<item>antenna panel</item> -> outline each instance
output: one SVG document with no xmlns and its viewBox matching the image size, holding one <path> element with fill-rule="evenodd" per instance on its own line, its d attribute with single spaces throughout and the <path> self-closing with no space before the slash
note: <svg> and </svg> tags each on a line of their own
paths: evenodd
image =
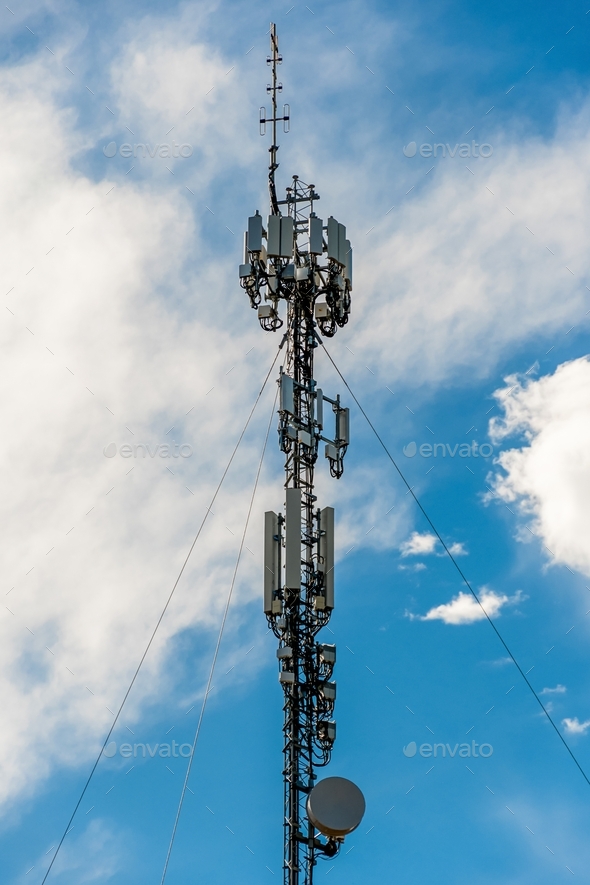
<svg viewBox="0 0 590 885">
<path fill-rule="evenodd" d="M 281 257 L 281 217 L 277 215 L 272 215 L 268 217 L 268 221 L 267 255 L 270 257 Z"/>
<path fill-rule="evenodd" d="M 351 287 L 352 285 L 352 248 L 349 240 L 347 238 L 346 242 L 345 261 L 345 278 Z"/>
<path fill-rule="evenodd" d="M 338 260 L 341 265 L 346 265 L 346 227 L 342 224 L 338 224 Z"/>
<path fill-rule="evenodd" d="M 343 445 L 349 445 L 349 408 L 342 408 L 337 411 L 336 418 L 336 437 L 339 443 Z"/>
<path fill-rule="evenodd" d="M 289 412 L 290 414 L 294 414 L 294 383 L 292 378 L 288 375 L 284 373 L 281 373 L 280 380 L 280 410 Z"/>
<path fill-rule="evenodd" d="M 289 216 L 280 217 L 280 256 L 286 258 L 291 258 L 293 254 L 293 247 L 294 229 L 293 218 Z"/>
<path fill-rule="evenodd" d="M 335 218 L 329 216 L 327 224 L 328 254 L 328 258 L 339 262 L 339 225 Z"/>
<path fill-rule="evenodd" d="M 322 232 L 323 224 L 322 219 L 312 216 L 309 219 L 309 253 L 317 255 L 321 255 L 323 251 L 323 236 Z"/>
<path fill-rule="evenodd" d="M 286 493 L 286 519 L 285 542 L 285 587 L 294 590 L 300 590 L 301 586 L 301 488 L 287 488 Z"/>
<path fill-rule="evenodd" d="M 273 612 L 273 604 L 274 594 L 280 587 L 280 547 L 278 517 L 276 513 L 270 511 L 265 513 L 264 534 L 264 611 L 267 615 Z"/>
<path fill-rule="evenodd" d="M 316 420 L 319 430 L 323 430 L 323 392 L 319 387 L 316 391 Z"/>
<path fill-rule="evenodd" d="M 325 507 L 320 512 L 319 567 L 323 573 L 324 579 L 325 605 L 326 609 L 334 609 L 334 508 L 330 507 Z"/>
<path fill-rule="evenodd" d="M 248 233 L 247 237 L 248 249 L 251 252 L 260 252 L 262 248 L 262 217 L 258 212 L 253 216 L 249 217 L 248 222 Z"/>
</svg>

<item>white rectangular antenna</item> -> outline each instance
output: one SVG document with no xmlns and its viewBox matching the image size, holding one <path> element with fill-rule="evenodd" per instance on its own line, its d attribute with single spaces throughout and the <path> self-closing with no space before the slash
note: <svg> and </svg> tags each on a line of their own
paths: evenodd
<svg viewBox="0 0 590 885">
<path fill-rule="evenodd" d="M 280 589 L 280 543 L 278 515 L 269 510 L 265 513 L 264 532 L 264 613 L 273 614 L 273 601 L 275 597 L 275 592 Z"/>
<path fill-rule="evenodd" d="M 280 219 L 281 223 L 280 230 L 280 255 L 284 258 L 292 258 L 293 254 L 293 241 L 294 229 L 293 218 L 289 216 L 285 216 Z"/>
<path fill-rule="evenodd" d="M 253 216 L 249 217 L 248 222 L 248 234 L 247 238 L 248 244 L 248 248 L 250 252 L 260 252 L 262 248 L 262 217 L 258 212 Z"/>
<path fill-rule="evenodd" d="M 294 383 L 292 378 L 285 373 L 281 372 L 280 379 L 280 410 L 288 412 L 292 415 L 295 413 L 294 402 Z"/>
<path fill-rule="evenodd" d="M 339 260 L 339 225 L 335 218 L 329 216 L 327 224 L 328 256 L 328 258 L 337 261 Z"/>
<path fill-rule="evenodd" d="M 319 568 L 323 573 L 324 584 L 325 604 L 326 609 L 334 609 L 334 508 L 330 507 L 326 507 L 320 511 Z"/>
<path fill-rule="evenodd" d="M 287 488 L 286 493 L 286 516 L 285 539 L 285 587 L 294 590 L 300 590 L 301 584 L 301 488 Z"/>
<path fill-rule="evenodd" d="M 310 254 L 319 255 L 323 254 L 323 232 L 322 234 L 323 224 L 322 219 L 312 215 L 309 219 L 309 228 L 308 232 L 309 238 L 309 250 Z"/>
</svg>

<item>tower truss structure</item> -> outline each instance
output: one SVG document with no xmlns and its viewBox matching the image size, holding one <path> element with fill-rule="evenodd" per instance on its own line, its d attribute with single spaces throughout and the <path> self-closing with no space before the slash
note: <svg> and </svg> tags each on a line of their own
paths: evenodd
<svg viewBox="0 0 590 885">
<path fill-rule="evenodd" d="M 271 127 L 272 138 L 269 153 L 269 215 L 265 218 L 258 212 L 249 218 L 244 244 L 244 262 L 239 269 L 240 281 L 264 330 L 274 332 L 284 326 L 287 353 L 280 373 L 279 446 L 285 456 L 285 505 L 282 513 L 265 513 L 264 576 L 264 611 L 278 642 L 279 679 L 284 697 L 283 753 L 284 759 L 284 885 L 311 885 L 318 855 L 333 856 L 338 852 L 343 837 L 324 829 L 325 840 L 310 821 L 307 804 L 317 778 L 316 770 L 329 764 L 336 735 L 334 712 L 337 684 L 332 680 L 337 648 L 320 640 L 319 633 L 329 622 L 334 605 L 334 509 L 319 506 L 314 490 L 314 471 L 321 446 L 333 476 L 340 479 L 349 439 L 349 413 L 338 397 L 329 398 L 314 379 L 314 352 L 320 341 L 318 331 L 329 338 L 348 321 L 351 303 L 352 275 L 352 251 L 344 226 L 331 216 L 325 223 L 314 211 L 320 198 L 313 185 L 294 175 L 283 199 L 278 199 L 274 177 L 278 168 L 277 125 L 289 131 L 291 110 L 287 104 L 279 114 L 277 98 L 283 88 L 277 76 L 281 61 L 275 24 L 271 24 L 269 63 L 272 83 L 266 87 L 271 99 L 271 115 L 260 108 L 260 135 Z"/>
</svg>

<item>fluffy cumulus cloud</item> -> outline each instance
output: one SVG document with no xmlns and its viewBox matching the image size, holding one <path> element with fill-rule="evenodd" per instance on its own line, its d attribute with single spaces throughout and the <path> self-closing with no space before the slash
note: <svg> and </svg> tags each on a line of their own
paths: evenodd
<svg viewBox="0 0 590 885">
<path fill-rule="evenodd" d="M 4 474 L 0 513 L 4 534 L 0 558 L 4 604 L 0 618 L 0 698 L 6 721 L 0 737 L 0 805 L 28 793 L 57 766 L 76 765 L 95 755 L 183 561 L 279 342 L 262 334 L 239 286 L 226 246 L 223 265 L 204 240 L 190 191 L 158 166 L 144 168 L 140 183 L 108 164 L 84 174 L 75 164 L 92 140 L 77 127 L 74 111 L 63 107 L 63 82 L 50 55 L 0 74 L 0 109 L 13 137 L 0 144 L 4 305 L 0 321 L 0 400 L 5 421 L 0 450 Z M 239 78 L 231 88 L 220 81 L 232 64 L 202 45 L 186 45 L 163 30 L 151 36 L 142 27 L 115 64 L 113 75 L 120 87 L 111 105 L 121 121 L 135 114 L 147 142 L 171 113 L 186 112 L 211 82 L 220 87 L 206 100 L 202 97 L 184 135 L 200 158 L 190 189 L 201 197 L 206 180 L 225 175 L 229 153 L 247 157 L 247 143 L 233 140 L 223 121 L 228 110 L 239 115 L 247 103 Z M 123 720 L 130 725 L 140 715 L 142 700 L 174 685 L 175 667 L 165 668 L 173 636 L 197 625 L 215 629 L 227 594 L 264 431 L 273 408 L 274 386 L 272 378 L 169 609 Z M 341 520 L 339 555 L 355 543 L 398 546 L 404 510 L 373 473 L 360 470 L 347 484 L 321 485 L 325 501 L 355 502 L 355 520 Z M 261 594 L 261 511 L 283 505 L 270 466 L 263 471 L 247 543 L 253 552 L 245 557 L 235 593 L 238 607 Z M 152 48 L 159 64 L 146 68 L 144 57 Z M 379 489 L 367 504 L 367 483 Z"/>
<path fill-rule="evenodd" d="M 522 599 L 521 593 L 511 597 L 504 594 L 498 594 L 492 590 L 484 588 L 479 595 L 481 607 L 471 594 L 462 591 L 449 602 L 433 607 L 423 616 L 410 616 L 425 621 L 440 620 L 447 624 L 454 625 L 470 624 L 485 618 L 487 614 L 491 618 L 499 615 L 503 607 L 507 605 L 513 605 Z"/>
<path fill-rule="evenodd" d="M 278 342 L 262 335 L 237 285 L 238 237 L 227 230 L 222 262 L 204 231 L 205 196 L 216 182 L 222 200 L 230 176 L 242 176 L 252 159 L 267 153 L 241 132 L 256 132 L 243 118 L 256 112 L 246 70 L 198 38 L 198 28 L 181 14 L 171 29 L 149 19 L 134 24 L 133 35 L 111 64 L 111 115 L 90 132 L 68 101 L 70 82 L 57 54 L 1 70 L 0 107 L 9 138 L 0 143 L 0 189 L 5 305 L 0 321 L 0 399 L 5 422 L 0 447 L 4 476 L 0 513 L 5 532 L 0 557 L 5 605 L 0 620 L 0 700 L 6 717 L 0 740 L 0 803 L 31 790 L 58 765 L 76 765 L 98 750 L 98 735 L 104 734 L 195 533 Z M 548 143 L 505 148 L 489 172 L 479 163 L 476 182 L 452 165 L 368 236 L 357 256 L 354 327 L 357 354 L 369 353 L 379 375 L 438 381 L 468 364 L 479 371 L 518 338 L 566 323 L 584 304 L 577 278 L 559 275 L 565 262 L 581 273 L 587 260 L 583 231 L 588 228 L 588 115 L 581 114 Z M 179 588 L 124 722 L 132 724 L 144 697 L 172 683 L 164 666 L 172 637 L 199 624 L 214 628 L 225 599 L 261 440 L 275 392 L 269 388 Z M 320 483 L 321 498 L 356 514 L 340 520 L 340 556 L 354 545 L 398 546 L 407 534 L 405 510 L 369 467 L 348 472 L 347 485 Z M 325 211 L 338 213 L 338 200 L 352 204 L 350 188 L 358 188 L 358 235 L 376 208 L 373 169 L 388 166 L 384 159 L 359 166 L 353 150 L 343 161 L 320 129 L 299 147 L 302 172 L 335 198 Z M 116 161 L 87 159 L 127 125 L 138 142 L 159 143 L 174 124 L 173 139 L 193 145 L 193 164 L 186 184 L 160 164 L 139 164 L 135 174 L 124 175 Z M 550 547 L 564 514 L 551 511 L 560 493 L 556 479 L 549 491 L 526 465 L 527 451 L 516 450 L 498 490 L 530 502 Z M 256 555 L 247 557 L 236 592 L 237 604 L 253 600 L 260 590 L 260 511 L 282 506 L 269 472 L 263 472 L 256 511 L 247 542 Z M 462 593 L 423 616 L 455 625 L 484 617 L 472 598 Z M 588 563 L 583 552 L 582 484 L 569 483 L 579 511 L 565 516 L 579 533 L 567 556 Z M 415 532 L 400 548 L 404 557 L 441 553 L 433 535 Z M 512 601 L 487 589 L 481 599 L 491 617 Z M 509 395 L 510 403 L 525 402 L 530 386 Z M 191 446 L 191 457 L 174 457 L 181 442 Z M 543 431 L 531 429 L 528 449 L 533 450 Z M 508 193 L 515 216 L 506 212 L 502 195 Z M 353 324 L 338 336 L 344 346 Z M 539 252 L 541 241 L 556 254 Z M 453 555 L 466 552 L 454 542 Z"/>
<path fill-rule="evenodd" d="M 196 235 L 191 209 L 179 191 L 85 176 L 71 166 L 85 139 L 75 130 L 73 114 L 59 108 L 60 79 L 41 61 L 0 77 L 0 105 L 14 137 L 0 147 L 0 177 L 5 258 L 2 276 L 7 305 L 0 320 L 0 397 L 7 426 L 0 445 L 4 476 L 0 512 L 5 534 L 1 556 L 4 606 L 0 620 L 1 702 L 7 718 L 0 740 L 0 803 L 33 786 L 57 764 L 74 764 L 92 754 L 110 721 L 195 532 L 271 356 L 270 342 L 252 343 L 245 333 L 231 335 L 207 316 L 208 269 L 196 274 L 183 261 Z M 167 640 L 181 628 L 217 622 L 246 509 L 245 483 L 250 483 L 260 441 L 261 414 L 217 505 L 146 666 L 152 678 L 138 684 L 137 699 L 158 685 L 158 664 L 164 660 Z M 246 561 L 237 599 L 253 597 L 259 563 Z M 269 414 L 273 392 L 260 405 Z M 198 317 L 198 305 L 204 304 L 205 319 Z"/>
<path fill-rule="evenodd" d="M 427 555 L 434 552 L 438 541 L 435 535 L 428 533 L 421 533 L 414 531 L 409 538 L 401 544 L 400 549 L 402 556 L 406 557 L 416 555 Z"/>
<path fill-rule="evenodd" d="M 563 718 L 562 723 L 566 733 L 573 735 L 584 735 L 590 728 L 590 719 L 580 723 L 577 717 L 572 718 Z"/>
<path fill-rule="evenodd" d="M 550 563 L 561 563 L 590 576 L 590 549 L 587 544 L 590 528 L 590 512 L 587 505 L 590 492 L 590 361 L 586 357 L 560 365 L 554 373 L 535 380 L 507 379 L 507 387 L 495 393 L 504 415 L 492 421 L 490 429 L 493 439 L 499 443 L 515 435 L 521 435 L 522 443 L 501 453 L 498 460 L 502 471 L 494 477 L 494 491 L 505 502 L 517 502 L 531 529 L 540 538 Z"/>
<path fill-rule="evenodd" d="M 443 556 L 447 555 L 440 544 L 436 536 L 428 532 L 421 533 L 414 531 L 409 538 L 400 545 L 400 550 L 402 557 L 415 556 L 424 556 L 436 553 Z M 449 552 L 454 556 L 459 556 L 468 555 L 462 542 L 454 542 L 448 545 Z"/>
<path fill-rule="evenodd" d="M 438 382 L 468 367 L 475 377 L 485 375 L 505 351 L 532 336 L 587 321 L 588 293 L 582 281 L 590 271 L 585 232 L 590 224 L 590 160 L 586 147 L 590 131 L 590 106 L 578 112 L 565 108 L 554 136 L 545 141 L 524 138 L 515 145 L 506 133 L 495 133 L 493 160 L 477 160 L 472 176 L 463 163 L 439 162 L 431 180 L 416 170 L 411 176 L 407 167 L 400 169 L 405 190 L 415 185 L 410 197 L 396 199 L 396 209 L 380 221 L 373 206 L 365 206 L 364 231 L 359 230 L 355 272 L 357 281 L 354 341 L 355 360 L 348 356 L 340 340 L 342 358 L 351 366 L 369 364 L 387 384 L 397 377 L 410 383 Z M 363 233 L 372 224 L 376 227 L 365 240 Z"/>
</svg>

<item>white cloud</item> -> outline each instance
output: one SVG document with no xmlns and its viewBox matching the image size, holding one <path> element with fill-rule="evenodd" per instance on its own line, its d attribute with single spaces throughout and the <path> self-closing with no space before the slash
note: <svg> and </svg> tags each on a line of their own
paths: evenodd
<svg viewBox="0 0 590 885">
<path fill-rule="evenodd" d="M 12 136 L 0 144 L 0 189 L 6 305 L 0 317 L 0 404 L 5 422 L 0 447 L 4 476 L 0 512 L 4 541 L 0 555 L 5 605 L 0 613 L 0 702 L 5 715 L 0 740 L 0 806 L 30 793 L 58 766 L 76 766 L 95 755 L 117 709 L 280 339 L 262 333 L 237 280 L 238 247 L 220 262 L 201 238 L 190 194 L 154 175 L 137 185 L 132 178 L 94 180 L 72 168 L 72 160 L 88 146 L 70 111 L 59 110 L 61 84 L 48 67 L 50 60 L 0 72 L 0 109 Z M 163 665 L 173 636 L 198 624 L 216 628 L 227 589 L 274 390 L 272 382 L 201 538 L 130 699 L 122 724 L 133 725 L 145 698 L 173 687 Z M 346 543 L 397 547 L 405 509 L 372 469 L 360 469 L 344 485 L 320 479 L 322 501 L 354 502 L 347 519 L 340 510 L 338 548 L 342 556 Z M 196 182 L 226 171 L 227 152 L 244 148 L 218 123 L 221 111 L 213 101 L 202 103 L 189 137 L 206 159 L 206 172 L 197 164 Z M 263 508 L 282 506 L 280 486 L 264 470 L 247 543 L 256 556 L 245 555 L 234 598 L 237 606 L 260 596 L 262 519 Z M 118 77 L 133 93 L 124 113 L 135 107 L 146 130 L 166 115 L 168 92 L 151 81 L 140 96 L 143 45 L 131 47 L 119 64 Z M 108 443 L 163 443 L 173 439 L 193 445 L 194 457 L 184 460 L 104 458 L 103 450 Z M 183 50 L 177 111 L 195 85 L 185 72 L 195 60 L 202 82 L 231 66 L 200 47 Z M 162 37 L 156 40 L 161 83 L 177 69 L 177 57 Z M 226 99 L 247 106 L 238 81 L 217 91 Z M 367 486 L 378 489 L 367 501 Z"/>
<path fill-rule="evenodd" d="M 112 89 L 116 96 L 120 125 L 127 125 L 138 134 L 131 139 L 134 143 L 185 142 L 196 148 L 190 162 L 193 190 L 209 189 L 222 168 L 244 167 L 261 158 L 260 141 L 252 122 L 256 107 L 250 99 L 253 90 L 248 89 L 251 72 L 244 57 L 229 61 L 212 45 L 202 41 L 203 29 L 201 19 L 206 12 L 193 6 L 182 11 L 178 17 L 155 21 L 149 15 L 139 23 L 133 37 L 111 67 Z M 159 169 L 163 177 L 167 171 L 164 163 L 152 164 L 151 169 Z M 165 133 L 173 126 L 173 131 L 168 138 Z"/>
<path fill-rule="evenodd" d="M 505 655 L 504 657 L 490 661 L 489 665 L 493 667 L 503 667 L 513 663 L 511 658 Z"/>
<path fill-rule="evenodd" d="M 493 481 L 494 491 L 506 502 L 517 502 L 531 529 L 551 553 L 546 553 L 550 563 L 561 563 L 590 576 L 590 549 L 588 545 L 590 530 L 590 511 L 587 505 L 590 495 L 590 362 L 586 357 L 563 364 L 552 374 L 533 380 L 507 379 L 507 387 L 495 394 L 504 414 L 502 418 L 493 420 L 490 426 L 491 437 L 498 442 L 514 434 L 523 434 L 526 443 L 502 452 L 497 460 L 503 472 L 496 475 Z"/>
<path fill-rule="evenodd" d="M 363 242 L 356 261 L 355 321 L 335 343 L 342 366 L 359 367 L 359 379 L 366 383 L 360 367 L 369 364 L 387 385 L 399 378 L 416 386 L 424 382 L 438 384 L 468 367 L 474 377 L 484 377 L 504 353 L 531 337 L 589 321 L 584 316 L 588 306 L 583 280 L 590 272 L 590 258 L 584 233 L 590 226 L 590 158 L 586 149 L 590 132 L 590 107 L 586 104 L 579 112 L 565 107 L 554 135 L 547 140 L 522 138 L 516 145 L 508 132 L 495 132 L 493 160 L 478 160 L 472 177 L 461 163 L 439 162 L 432 180 L 421 180 L 413 160 L 394 168 L 413 193 L 385 218 L 385 208 L 379 222 L 376 207 L 359 196 L 356 242 Z M 370 238 L 364 239 L 364 231 L 374 225 Z M 342 164 L 337 164 L 333 174 L 343 174 Z M 348 344 L 356 355 L 353 359 L 344 348 Z M 545 183 L 541 192 L 536 185 L 541 179 Z"/>
<path fill-rule="evenodd" d="M 435 535 L 426 532 L 422 534 L 418 532 L 414 531 L 408 540 L 402 543 L 400 547 L 401 554 L 405 557 L 415 555 L 427 555 L 434 552 L 438 541 Z"/>
<path fill-rule="evenodd" d="M 567 691 L 566 686 L 559 684 L 553 688 L 546 687 L 538 694 L 542 695 L 563 694 Z"/>
<path fill-rule="evenodd" d="M 57 858 L 52 871 L 53 876 L 64 881 L 76 882 L 80 885 L 107 881 L 122 873 L 125 866 L 125 843 L 129 836 L 128 832 L 115 831 L 105 820 L 98 818 L 87 825 L 69 841 L 65 842 Z M 42 852 L 35 866 L 41 870 L 46 869 L 51 856 Z"/>
<path fill-rule="evenodd" d="M 409 538 L 400 545 L 400 549 L 402 557 L 413 556 L 423 556 L 436 553 L 440 556 L 447 556 L 446 551 L 440 547 L 440 552 L 437 553 L 438 538 L 429 532 L 421 533 L 414 531 Z M 467 555 L 467 553 L 462 542 L 455 542 L 447 546 L 449 551 L 453 557 Z"/>
<path fill-rule="evenodd" d="M 565 718 L 562 720 L 562 724 L 567 734 L 585 734 L 590 728 L 590 719 L 580 723 L 577 717 L 572 718 Z"/>
<path fill-rule="evenodd" d="M 262 335 L 236 281 L 217 275 L 215 297 L 223 311 L 210 304 L 215 256 L 187 270 L 185 256 L 205 251 L 195 229 L 191 207 L 179 189 L 107 180 L 93 181 L 70 165 L 84 144 L 71 113 L 59 109 L 60 86 L 47 61 L 0 72 L 0 107 L 12 136 L 0 145 L 1 234 L 4 239 L 3 286 L 7 294 L 0 318 L 0 402 L 5 421 L 0 447 L 4 483 L 0 511 L 4 542 L 0 554 L 4 602 L 0 616 L 0 701 L 6 720 L 0 736 L 0 805 L 29 792 L 57 766 L 74 766 L 94 755 L 116 709 L 158 616 L 277 345 Z M 269 388 L 185 575 L 132 696 L 123 722 L 131 725 L 145 697 L 166 687 L 161 669 L 172 636 L 197 624 L 215 626 L 226 594 L 248 495 L 274 390 Z M 264 477 L 247 543 L 259 555 L 245 557 L 235 599 L 238 606 L 259 595 L 260 511 L 271 490 Z M 184 460 L 104 458 L 107 443 L 164 443 L 173 439 L 193 445 L 194 457 Z"/>
<path fill-rule="evenodd" d="M 418 616 L 421 621 L 441 620 L 445 623 L 454 625 L 469 624 L 484 619 L 486 616 L 481 606 L 491 618 L 499 615 L 501 610 L 504 606 L 514 604 L 522 599 L 522 594 L 517 594 L 512 597 L 498 594 L 493 591 L 484 588 L 479 595 L 481 607 L 471 594 L 462 591 L 448 603 L 434 607 L 423 616 Z"/>
<path fill-rule="evenodd" d="M 221 263 L 202 239 L 198 217 L 161 163 L 148 181 L 93 179 L 73 169 L 72 161 L 93 146 L 91 135 L 80 130 L 73 110 L 61 108 L 61 85 L 47 59 L 0 73 L 0 107 L 9 137 L 0 144 L 0 180 L 4 281 L 8 308 L 0 320 L 0 401 L 5 421 L 0 452 L 5 471 L 0 511 L 4 534 L 0 561 L 9 608 L 0 617 L 0 695 L 5 725 L 0 736 L 0 803 L 32 790 L 57 765 L 77 765 L 94 753 L 115 709 L 202 515 L 277 339 L 262 335 L 237 283 L 232 257 L 240 261 L 236 237 Z M 476 193 L 450 165 L 429 190 L 378 229 L 357 263 L 354 324 L 338 335 L 344 348 L 349 333 L 377 359 L 377 372 L 438 381 L 464 364 L 485 371 L 482 353 L 491 359 L 517 338 L 565 322 L 567 311 L 582 302 L 575 284 L 566 279 L 563 297 L 555 300 L 549 271 L 501 208 L 486 202 L 486 181 L 510 191 L 523 215 L 539 211 L 531 184 L 543 176 L 547 192 L 542 207 L 553 249 L 583 272 L 585 255 L 587 136 L 584 119 L 566 141 L 530 149 L 524 169 L 520 149 L 510 151 Z M 139 122 L 137 141 L 155 141 L 197 101 L 180 134 L 195 146 L 194 182 L 197 198 L 230 165 L 247 165 L 253 155 L 255 125 L 243 122 L 251 107 L 241 68 L 225 79 L 232 62 L 197 42 L 148 23 L 141 25 L 113 68 L 116 120 Z M 227 585 L 245 503 L 244 484 L 258 453 L 258 440 L 247 439 L 165 622 L 128 710 L 128 725 L 139 713 L 142 698 L 163 688 L 162 663 L 172 636 L 197 624 L 215 625 Z M 398 545 L 404 510 L 384 519 L 394 502 L 384 489 L 366 503 L 367 472 L 330 494 L 339 501 L 365 499 L 356 525 L 345 518 L 340 542 Z M 157 461 L 130 462 L 102 457 L 108 442 L 162 442 L 172 424 L 195 449 L 193 460 L 172 465 L 173 477 Z M 348 203 L 346 162 L 336 162 L 332 143 L 317 151 L 325 133 L 317 131 L 317 141 L 298 142 L 302 168 L 309 180 L 321 180 L 323 193 Z M 462 592 L 455 600 L 428 613 L 424 619 L 466 624 L 483 615 Z M 247 557 L 236 597 L 239 604 L 260 593 L 260 561 Z M 413 533 L 404 556 L 435 553 L 435 536 Z M 566 150 L 570 175 L 566 187 L 551 173 L 557 152 Z M 261 483 L 258 509 L 280 506 L 275 487 Z M 509 599 L 486 590 L 481 599 L 491 614 L 497 614 Z M 260 552 L 260 519 L 251 525 L 249 546 Z M 363 213 L 374 213 L 376 204 L 363 202 L 355 222 L 365 233 Z M 362 175 L 356 178 L 360 192 L 372 192 Z M 394 261 L 397 275 L 381 296 Z M 267 151 L 256 147 L 259 172 Z"/>
</svg>

